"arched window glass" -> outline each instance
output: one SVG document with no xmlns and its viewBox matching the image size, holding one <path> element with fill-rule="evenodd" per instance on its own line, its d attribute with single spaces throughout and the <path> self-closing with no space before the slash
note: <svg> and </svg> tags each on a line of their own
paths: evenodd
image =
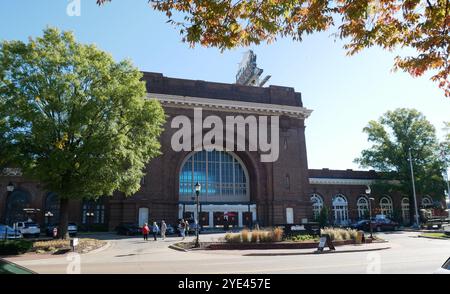
<svg viewBox="0 0 450 294">
<path fill-rule="evenodd" d="M 16 222 L 23 221 L 28 221 L 28 216 L 24 209 L 30 207 L 31 195 L 30 197 L 29 193 L 22 190 L 16 189 L 7 197 L 6 210 L 6 225 L 12 225 Z"/>
<path fill-rule="evenodd" d="M 401 202 L 402 218 L 404 224 L 409 224 L 410 222 L 410 206 L 409 199 L 405 197 L 403 197 Z"/>
<path fill-rule="evenodd" d="M 201 185 L 201 191 L 200 195 L 201 199 L 214 202 L 215 201 L 223 201 L 227 202 L 234 201 L 249 201 L 248 173 L 242 161 L 234 154 L 230 152 L 220 151 L 212 150 L 214 151 L 203 151 L 190 154 L 182 166 L 179 177 L 179 190 L 180 200 L 187 201 L 191 201 L 195 195 L 194 186 L 198 181 Z"/>
<path fill-rule="evenodd" d="M 60 202 L 59 198 L 56 193 L 51 192 L 46 195 L 45 206 L 45 210 L 44 214 L 47 214 L 49 211 L 52 215 L 51 217 L 49 216 L 45 218 L 45 223 L 56 223 L 59 221 L 60 209 Z"/>
<path fill-rule="evenodd" d="M 385 215 L 389 217 L 392 217 L 393 213 L 393 206 L 392 201 L 390 197 L 384 196 L 386 197 L 382 197 L 380 201 L 380 208 L 381 214 Z"/>
<path fill-rule="evenodd" d="M 369 205 L 367 197 L 363 196 L 362 196 L 358 198 L 357 202 L 358 218 L 360 219 L 364 219 L 368 218 L 369 210 Z"/>
<path fill-rule="evenodd" d="M 433 206 L 433 202 L 431 198 L 429 196 L 425 196 L 424 198 L 423 196 L 421 203 L 423 208 L 428 208 L 432 206 Z"/>
<path fill-rule="evenodd" d="M 323 200 L 321 196 L 317 194 L 312 194 L 310 198 L 313 208 L 313 217 L 316 221 L 317 220 L 323 207 Z"/>
<path fill-rule="evenodd" d="M 345 196 L 341 194 L 337 194 L 333 199 L 332 206 L 333 204 L 333 211 L 335 224 L 340 225 L 344 225 L 348 224 L 348 204 L 347 200 Z"/>
</svg>

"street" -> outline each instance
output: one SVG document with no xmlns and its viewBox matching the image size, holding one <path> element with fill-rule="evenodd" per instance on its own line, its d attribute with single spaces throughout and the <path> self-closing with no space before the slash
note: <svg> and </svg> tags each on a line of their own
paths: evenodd
<svg viewBox="0 0 450 294">
<path fill-rule="evenodd" d="M 401 273 L 427 274 L 432 273 L 443 264 L 450 255 L 450 241 L 419 238 L 417 232 L 393 232 L 376 234 L 389 242 L 380 244 L 366 244 L 364 248 L 353 245 L 336 247 L 336 253 L 318 254 L 311 254 L 314 249 L 290 250 L 260 250 L 196 251 L 186 252 L 178 251 L 168 248 L 170 244 L 178 242 L 180 238 L 174 237 L 166 240 L 150 241 L 144 241 L 137 237 L 118 239 L 115 235 L 110 235 L 109 246 L 103 250 L 69 258 L 65 256 L 61 257 L 52 256 L 43 259 L 29 256 L 8 258 L 10 260 L 40 273 L 146 273 L 187 274 L 202 273 L 215 274 L 230 273 L 234 274 L 255 273 L 316 273 L 351 274 L 378 273 L 384 274 Z M 201 235 L 202 241 L 216 239 L 224 234 Z M 371 251 L 347 252 L 341 252 L 353 248 L 358 251 L 366 248 Z"/>
</svg>

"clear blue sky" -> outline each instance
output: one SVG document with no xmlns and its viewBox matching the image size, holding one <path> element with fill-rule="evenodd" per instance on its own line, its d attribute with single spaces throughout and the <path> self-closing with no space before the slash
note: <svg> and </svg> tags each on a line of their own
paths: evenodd
<svg viewBox="0 0 450 294">
<path fill-rule="evenodd" d="M 301 44 L 284 38 L 273 44 L 251 47 L 258 56 L 258 66 L 264 69 L 266 74 L 272 75 L 269 84 L 295 87 L 295 91 L 302 92 L 304 106 L 314 110 L 307 122 L 306 135 L 309 167 L 313 168 L 358 169 L 353 161 L 368 144 L 366 135 L 361 132 L 368 121 L 380 117 L 384 112 L 400 107 L 415 108 L 424 113 L 437 129 L 439 137 L 443 135 L 443 121 L 450 121 L 450 99 L 444 98 L 443 93 L 428 77 L 414 78 L 403 72 L 392 73 L 393 54 L 374 48 L 352 57 L 347 57 L 340 41 L 335 41 L 330 32 L 308 36 Z M 115 0 L 110 4 L 100 8 L 95 5 L 95 0 L 81 0 L 81 16 L 67 16 L 66 7 L 73 0 L 2 0 L 0 6 L 0 40 L 20 39 L 25 40 L 30 36 L 39 36 L 47 25 L 74 31 L 78 40 L 85 43 L 93 43 L 112 54 L 116 60 L 128 58 L 140 69 L 145 71 L 162 72 L 165 76 L 233 83 L 240 59 L 247 48 L 241 48 L 221 53 L 218 49 L 197 47 L 193 49 L 183 43 L 177 30 L 166 23 L 165 16 L 152 10 L 145 0 Z"/>
</svg>

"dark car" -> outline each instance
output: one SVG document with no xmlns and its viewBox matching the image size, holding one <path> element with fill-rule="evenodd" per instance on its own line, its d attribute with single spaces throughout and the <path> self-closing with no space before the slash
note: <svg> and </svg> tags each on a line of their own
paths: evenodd
<svg viewBox="0 0 450 294">
<path fill-rule="evenodd" d="M 369 220 L 360 220 L 355 223 L 351 224 L 350 227 L 352 229 L 367 231 L 371 230 L 370 229 L 369 224 Z M 374 228 L 373 224 L 372 223 L 372 228 Z"/>
<path fill-rule="evenodd" d="M 397 231 L 400 225 L 396 222 L 388 218 L 378 218 L 380 219 L 375 219 L 372 223 L 372 228 L 377 231 Z"/>
<path fill-rule="evenodd" d="M 142 229 L 137 224 L 133 223 L 123 223 L 116 227 L 115 231 L 120 235 L 125 235 L 129 236 L 138 235 L 142 233 Z"/>
<path fill-rule="evenodd" d="M 77 224 L 73 223 L 68 223 L 68 227 L 67 229 L 70 237 L 74 237 L 77 235 L 78 231 L 78 229 Z M 53 236 L 53 232 L 54 228 L 58 228 L 59 226 L 59 224 L 51 224 L 46 226 L 46 235 L 50 237 Z"/>
<path fill-rule="evenodd" d="M 371 225 L 373 231 L 394 231 L 398 229 L 399 228 L 399 224 L 398 223 L 387 218 L 376 218 L 369 222 L 369 220 L 361 220 L 357 222 L 350 225 L 350 228 L 358 230 L 369 231 L 370 231 L 370 227 Z"/>
</svg>

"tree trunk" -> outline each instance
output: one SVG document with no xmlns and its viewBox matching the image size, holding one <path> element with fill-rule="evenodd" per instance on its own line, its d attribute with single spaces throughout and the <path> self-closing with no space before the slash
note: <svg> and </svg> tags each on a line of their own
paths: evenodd
<svg viewBox="0 0 450 294">
<path fill-rule="evenodd" d="M 60 199 L 60 218 L 58 230 L 58 237 L 62 239 L 69 239 L 68 229 L 69 209 L 69 199 L 63 198 L 64 199 Z"/>
</svg>

